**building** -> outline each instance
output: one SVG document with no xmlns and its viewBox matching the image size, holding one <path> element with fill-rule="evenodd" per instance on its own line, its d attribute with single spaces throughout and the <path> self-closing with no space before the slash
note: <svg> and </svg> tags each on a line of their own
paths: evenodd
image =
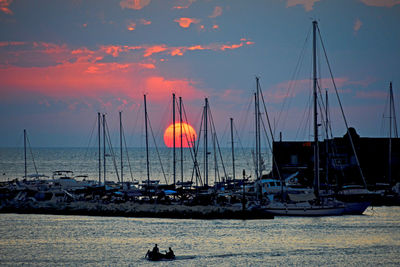
<svg viewBox="0 0 400 267">
<path fill-rule="evenodd" d="M 375 185 L 378 183 L 387 183 L 392 185 L 400 181 L 400 138 L 380 138 L 360 137 L 354 128 L 349 129 L 364 178 L 369 186 Z M 327 183 L 335 185 L 352 184 L 363 184 L 361 173 L 357 165 L 357 159 L 353 151 L 351 142 L 347 133 L 342 137 L 335 138 L 319 142 L 320 158 L 320 182 L 322 186 Z M 305 185 L 312 185 L 313 181 L 314 163 L 314 146 L 313 142 L 305 141 L 283 141 L 281 140 L 273 143 L 273 152 L 275 158 L 273 166 L 273 173 L 276 173 L 278 167 L 281 174 L 284 177 L 299 171 L 299 177 Z M 391 157 L 389 157 L 389 152 L 391 146 Z M 391 160 L 391 168 L 388 167 Z"/>
</svg>

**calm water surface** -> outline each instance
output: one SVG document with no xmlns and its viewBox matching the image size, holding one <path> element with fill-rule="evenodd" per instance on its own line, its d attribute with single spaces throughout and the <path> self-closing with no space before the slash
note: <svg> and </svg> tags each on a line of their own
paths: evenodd
<svg viewBox="0 0 400 267">
<path fill-rule="evenodd" d="M 75 175 L 88 175 L 89 179 L 98 181 L 98 152 L 97 148 L 33 148 L 27 151 L 27 174 L 34 174 L 37 170 L 39 174 L 43 174 L 51 177 L 53 171 L 60 170 L 69 170 L 73 171 Z M 150 148 L 149 165 L 150 163 L 150 178 L 159 180 L 163 183 L 167 182 L 172 184 L 173 178 L 173 150 L 170 148 Z M 21 179 L 24 175 L 24 152 L 23 148 L 0 148 L 0 181 L 5 181 L 17 178 Z M 130 181 L 131 179 L 142 180 L 147 179 L 146 166 L 146 150 L 143 148 L 127 148 L 128 155 L 123 154 L 124 168 L 124 181 Z M 225 164 L 222 164 L 220 154 L 214 154 L 212 149 L 208 157 L 209 165 L 209 180 L 212 185 L 215 179 L 224 176 L 224 167 L 227 176 L 232 177 L 232 162 L 231 149 L 227 148 L 221 148 L 221 154 Z M 248 148 L 237 148 L 235 155 L 235 161 L 236 177 L 242 177 L 242 170 L 245 169 L 247 174 L 254 177 L 253 170 L 252 151 Z M 192 156 L 189 149 L 184 149 L 182 162 L 180 156 L 180 149 L 176 153 L 176 176 L 179 181 L 181 178 L 181 161 L 183 164 L 183 172 L 184 181 L 188 181 L 193 179 L 193 163 Z M 115 155 L 115 164 L 112 156 L 106 157 L 106 174 L 107 180 L 118 181 L 117 171 L 120 174 L 120 160 L 119 149 L 114 149 Z M 198 151 L 198 163 L 203 174 L 203 150 Z M 263 156 L 266 169 L 270 169 L 270 155 L 266 152 Z M 214 164 L 215 155 L 217 156 L 217 165 Z M 112 154 L 109 150 L 107 153 Z"/>
<path fill-rule="evenodd" d="M 277 217 L 273 220 L 184 220 L 140 218 L 97 217 L 75 216 L 32 215 L 0 214 L 0 265 L 5 266 L 27 265 L 32 266 L 55 266 L 59 265 L 88 266 L 308 266 L 400 266 L 400 207 L 377 207 L 366 211 L 366 215 L 316 218 L 297 218 Z M 154 243 L 158 243 L 161 251 L 172 245 L 178 260 L 171 262 L 149 262 L 143 259 L 147 249 L 151 249 Z"/>
</svg>

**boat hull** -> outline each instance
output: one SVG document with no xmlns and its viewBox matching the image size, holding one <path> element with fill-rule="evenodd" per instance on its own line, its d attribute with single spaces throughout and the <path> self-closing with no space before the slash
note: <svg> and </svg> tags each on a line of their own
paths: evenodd
<svg viewBox="0 0 400 267">
<path fill-rule="evenodd" d="M 290 205 L 284 205 L 275 207 L 273 206 L 266 206 L 265 211 L 277 216 L 332 216 L 336 216 L 344 214 L 345 207 L 343 206 L 302 206 L 298 206 L 288 204 Z"/>
<path fill-rule="evenodd" d="M 363 202 L 345 202 L 345 207 L 344 214 L 349 215 L 360 215 L 370 206 L 371 202 L 369 201 L 365 201 Z"/>
</svg>

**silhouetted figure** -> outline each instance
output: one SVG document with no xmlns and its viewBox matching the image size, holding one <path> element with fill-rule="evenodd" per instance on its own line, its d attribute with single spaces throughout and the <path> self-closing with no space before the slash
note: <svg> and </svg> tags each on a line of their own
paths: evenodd
<svg viewBox="0 0 400 267">
<path fill-rule="evenodd" d="M 171 259 L 175 258 L 174 252 L 172 251 L 171 247 L 169 247 L 169 251 L 166 253 L 166 257 L 167 259 Z"/>
<path fill-rule="evenodd" d="M 158 254 L 159 253 L 159 249 L 157 245 L 156 243 L 152 251 L 154 254 Z"/>
</svg>

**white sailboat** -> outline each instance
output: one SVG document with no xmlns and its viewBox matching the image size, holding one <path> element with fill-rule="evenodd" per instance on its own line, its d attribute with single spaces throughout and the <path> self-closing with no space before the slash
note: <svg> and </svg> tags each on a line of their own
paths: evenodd
<svg viewBox="0 0 400 267">
<path fill-rule="evenodd" d="M 316 52 L 316 41 L 317 21 L 313 21 L 313 87 L 314 133 L 314 192 L 315 198 L 313 199 L 296 201 L 288 199 L 281 199 L 277 200 L 273 199 L 272 201 L 265 205 L 264 210 L 274 215 L 297 216 L 329 216 L 342 215 L 345 210 L 345 206 L 342 202 L 338 201 L 333 198 L 324 198 L 320 196 L 319 187 L 320 172 L 319 153 L 318 126 L 318 114 L 317 110 L 318 106 L 317 100 L 317 75 Z"/>
</svg>

